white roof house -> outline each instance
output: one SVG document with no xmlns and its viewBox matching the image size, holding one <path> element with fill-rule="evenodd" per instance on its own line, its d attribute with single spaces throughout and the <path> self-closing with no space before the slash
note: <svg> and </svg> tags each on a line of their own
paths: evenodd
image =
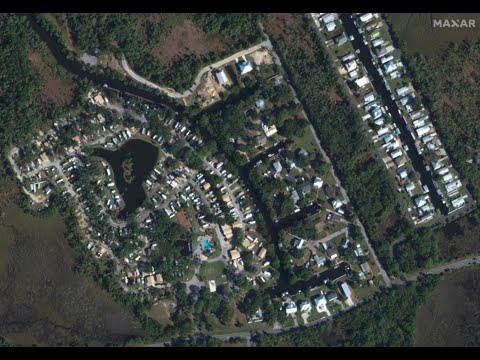
<svg viewBox="0 0 480 360">
<path fill-rule="evenodd" d="M 397 65 L 395 62 L 391 61 L 390 61 L 388 62 L 387 62 L 383 65 L 386 73 L 388 74 L 389 73 L 396 70 L 398 66 Z"/>
<path fill-rule="evenodd" d="M 431 128 L 430 127 L 429 125 L 426 125 L 417 129 L 416 130 L 418 137 L 422 137 L 428 133 L 429 133 Z"/>
<path fill-rule="evenodd" d="M 415 199 L 415 203 L 417 207 L 421 207 L 425 205 L 427 203 L 426 200 L 428 199 L 428 195 L 421 195 L 416 198 Z"/>
<path fill-rule="evenodd" d="M 318 295 L 313 298 L 313 302 L 318 312 L 319 312 L 323 311 L 323 307 L 327 304 L 327 301 L 324 295 L 322 294 L 320 295 Z"/>
<path fill-rule="evenodd" d="M 412 182 L 410 182 L 406 185 L 405 186 L 406 191 L 411 192 L 409 191 L 413 191 L 415 188 L 415 184 Z"/>
<path fill-rule="evenodd" d="M 326 24 L 334 21 L 335 19 L 334 15 L 332 13 L 328 13 L 326 14 L 321 17 L 322 21 Z"/>
<path fill-rule="evenodd" d="M 349 72 L 349 76 L 353 79 L 357 79 L 359 76 L 359 74 L 357 70 L 352 70 L 354 71 Z"/>
<path fill-rule="evenodd" d="M 413 90 L 409 87 L 411 86 L 403 86 L 403 87 L 396 89 L 397 95 L 400 97 L 402 97 L 411 92 Z"/>
<path fill-rule="evenodd" d="M 442 182 L 444 183 L 448 183 L 453 180 L 453 175 L 450 173 L 448 173 L 442 177 Z"/>
<path fill-rule="evenodd" d="M 350 72 L 358 68 L 358 64 L 357 63 L 355 60 L 353 60 L 346 62 L 344 65 L 347 72 Z"/>
<path fill-rule="evenodd" d="M 361 15 L 359 19 L 364 23 L 371 20 L 372 18 L 373 20 L 373 16 L 372 13 L 366 13 L 362 15 Z"/>
<path fill-rule="evenodd" d="M 364 76 L 360 78 L 355 81 L 356 85 L 360 88 L 368 84 L 369 82 L 368 78 L 365 76 Z"/>
<path fill-rule="evenodd" d="M 338 199 L 333 199 L 332 201 L 332 205 L 335 210 L 339 208 L 343 205 L 341 201 Z"/>
<path fill-rule="evenodd" d="M 456 180 L 456 181 L 451 182 L 445 185 L 445 188 L 447 192 L 447 194 L 453 192 L 457 190 L 461 187 L 462 184 L 461 184 L 460 180 Z"/>
<path fill-rule="evenodd" d="M 408 176 L 408 171 L 406 170 L 402 170 L 399 174 L 400 178 L 403 179 L 407 178 Z"/>
<path fill-rule="evenodd" d="M 313 181 L 313 186 L 315 189 L 319 189 L 323 186 L 323 182 L 324 183 L 322 179 L 318 177 L 315 177 Z"/>
<path fill-rule="evenodd" d="M 384 141 L 384 143 L 387 143 L 393 140 L 394 138 L 394 136 L 390 133 L 387 134 L 382 137 Z"/>
<path fill-rule="evenodd" d="M 456 199 L 451 202 L 453 207 L 455 208 L 459 208 L 463 206 L 465 204 L 464 197 L 461 197 Z"/>
<path fill-rule="evenodd" d="M 287 316 L 289 314 L 295 314 L 297 311 L 297 307 L 295 303 L 291 302 L 287 304 L 285 308 Z"/>
<path fill-rule="evenodd" d="M 330 32 L 336 29 L 336 25 L 334 21 L 333 21 L 326 23 L 326 27 L 329 32 Z"/>
<path fill-rule="evenodd" d="M 425 120 L 421 119 L 419 119 L 414 121 L 413 120 L 413 125 L 415 128 L 419 128 L 424 126 L 425 124 Z"/>
<path fill-rule="evenodd" d="M 370 92 L 364 96 L 364 104 L 367 104 L 375 100 L 375 96 L 374 96 L 373 92 Z"/>
<path fill-rule="evenodd" d="M 217 80 L 217 82 L 221 85 L 223 85 L 227 83 L 228 82 L 228 78 L 224 70 L 223 69 L 220 71 L 215 72 L 215 76 Z"/>
<path fill-rule="evenodd" d="M 385 40 L 382 38 L 378 38 L 380 39 L 376 39 L 372 41 L 372 47 L 374 47 L 374 48 L 381 45 L 385 43 Z"/>
<path fill-rule="evenodd" d="M 401 149 L 397 149 L 393 151 L 390 153 L 390 157 L 391 155 L 392 159 L 394 159 L 402 155 L 402 153 L 403 153 Z"/>
<path fill-rule="evenodd" d="M 209 288 L 211 293 L 216 292 L 216 285 L 215 280 L 211 280 L 207 283 L 209 283 Z"/>
<path fill-rule="evenodd" d="M 277 129 L 275 125 L 273 124 L 270 126 L 265 125 L 262 121 L 261 127 L 264 132 L 266 137 L 269 137 L 277 133 Z"/>
<path fill-rule="evenodd" d="M 311 301 L 305 300 L 299 304 L 300 310 L 300 312 L 307 312 L 311 310 L 312 308 L 312 306 L 310 302 Z"/>
<path fill-rule="evenodd" d="M 351 292 L 350 288 L 347 283 L 342 283 L 341 285 L 341 289 L 344 294 L 347 298 L 347 300 L 346 301 L 349 306 L 353 306 L 354 304 L 351 298 Z"/>
<path fill-rule="evenodd" d="M 297 249 L 301 249 L 303 245 L 305 240 L 304 239 L 296 238 L 294 241 L 294 247 Z"/>
<path fill-rule="evenodd" d="M 276 173 L 280 173 L 281 172 L 283 168 L 279 161 L 276 161 L 272 164 L 276 172 Z"/>
<path fill-rule="evenodd" d="M 248 73 L 253 70 L 253 68 L 252 64 L 248 61 L 245 61 L 243 60 L 237 63 L 237 65 L 239 70 L 242 75 Z"/>
</svg>

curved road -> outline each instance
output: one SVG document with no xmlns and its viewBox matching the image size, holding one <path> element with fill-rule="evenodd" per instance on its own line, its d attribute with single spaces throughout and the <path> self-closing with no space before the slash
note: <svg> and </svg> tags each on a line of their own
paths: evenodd
<svg viewBox="0 0 480 360">
<path fill-rule="evenodd" d="M 124 55 L 123 54 L 120 62 L 122 67 L 132 79 L 145 85 L 161 91 L 170 97 L 178 99 L 187 97 L 191 95 L 199 85 L 202 76 L 213 68 L 217 68 L 226 64 L 238 58 L 258 50 L 263 47 L 270 48 L 271 46 L 267 40 L 258 44 L 245 50 L 239 52 L 217 62 L 202 68 L 196 77 L 192 86 L 187 90 L 182 93 L 177 92 L 173 89 L 156 84 L 136 73 L 134 71 L 129 65 Z"/>
</svg>

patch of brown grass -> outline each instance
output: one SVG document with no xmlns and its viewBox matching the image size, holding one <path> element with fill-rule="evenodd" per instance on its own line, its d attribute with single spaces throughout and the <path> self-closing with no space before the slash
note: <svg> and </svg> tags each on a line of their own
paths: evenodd
<svg viewBox="0 0 480 360">
<path fill-rule="evenodd" d="M 478 295 L 480 292 L 480 267 L 476 266 L 445 275 L 444 279 L 440 281 L 436 288 L 424 306 L 419 310 L 416 321 L 416 346 L 480 346 L 480 301 Z"/>
<path fill-rule="evenodd" d="M 40 97 L 42 102 L 59 106 L 69 103 L 73 99 L 75 86 L 71 78 L 67 77 L 62 77 L 54 73 L 51 67 L 47 65 L 43 55 L 38 51 L 31 51 L 29 55 L 29 59 L 32 65 L 39 73 L 43 81 L 42 87 L 40 90 Z"/>
<path fill-rule="evenodd" d="M 169 34 L 161 46 L 154 48 L 152 52 L 156 59 L 158 59 L 161 63 L 169 65 L 173 62 L 191 55 L 197 55 L 199 58 L 207 55 L 211 52 L 216 52 L 226 50 L 226 43 L 216 35 L 207 34 L 196 24 L 189 20 L 184 20 L 183 22 L 173 27 Z"/>
<path fill-rule="evenodd" d="M 280 37 L 284 38 L 287 43 L 291 40 L 297 42 L 301 39 L 300 43 L 295 46 L 305 51 L 308 55 L 313 56 L 315 55 L 315 49 L 313 44 L 303 35 L 305 31 L 302 26 L 302 22 L 301 15 L 290 13 L 273 13 L 268 15 L 265 24 L 268 31 Z M 299 34 L 303 34 L 300 37 Z"/>
</svg>

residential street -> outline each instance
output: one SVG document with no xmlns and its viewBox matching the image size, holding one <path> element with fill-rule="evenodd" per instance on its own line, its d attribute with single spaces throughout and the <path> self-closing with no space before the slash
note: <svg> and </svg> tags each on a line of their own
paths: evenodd
<svg viewBox="0 0 480 360">
<path fill-rule="evenodd" d="M 156 84 L 144 78 L 140 75 L 134 72 L 132 68 L 129 65 L 125 57 L 123 55 L 121 61 L 122 68 L 126 71 L 128 75 L 136 81 L 155 89 L 160 90 L 168 96 L 174 98 L 184 98 L 190 96 L 195 90 L 198 86 L 203 75 L 207 72 L 214 68 L 220 67 L 238 58 L 246 55 L 259 49 L 263 47 L 267 47 L 271 43 L 265 41 L 247 49 L 239 52 L 217 62 L 206 66 L 202 69 L 200 71 L 196 77 L 194 82 L 190 89 L 187 90 L 182 93 L 178 93 L 173 89 Z"/>
</svg>

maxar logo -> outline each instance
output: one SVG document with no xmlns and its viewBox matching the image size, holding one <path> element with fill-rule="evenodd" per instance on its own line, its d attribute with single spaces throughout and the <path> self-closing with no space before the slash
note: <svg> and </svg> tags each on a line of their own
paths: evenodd
<svg viewBox="0 0 480 360">
<path fill-rule="evenodd" d="M 463 19 L 464 20 L 456 19 L 440 19 L 438 20 L 433 20 L 433 27 L 448 28 L 475 28 L 475 19 L 467 19 L 469 20 Z"/>
</svg>

